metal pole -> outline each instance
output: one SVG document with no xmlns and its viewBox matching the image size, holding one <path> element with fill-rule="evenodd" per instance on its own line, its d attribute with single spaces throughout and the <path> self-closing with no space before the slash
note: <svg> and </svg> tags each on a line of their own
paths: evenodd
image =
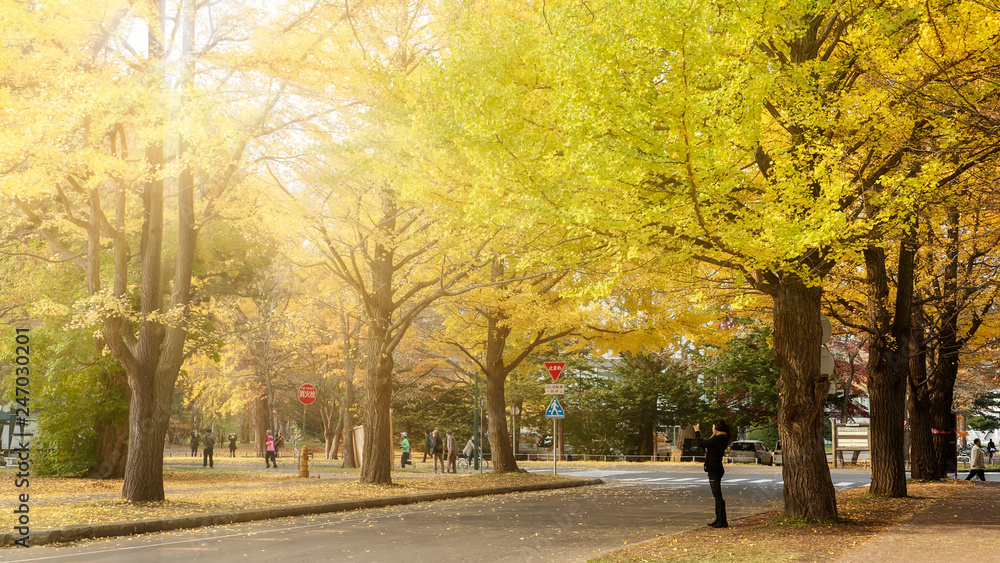
<svg viewBox="0 0 1000 563">
<path fill-rule="evenodd" d="M 553 475 L 557 475 L 557 453 L 556 455 L 557 448 L 556 444 L 557 442 L 556 431 L 556 427 L 557 419 L 553 418 L 553 430 L 552 441 L 553 463 Z"/>
<path fill-rule="evenodd" d="M 480 415 L 479 406 L 478 386 L 479 382 L 478 373 L 479 373 L 477 369 L 475 377 L 474 391 L 475 395 L 474 406 L 474 421 L 473 433 L 474 439 L 473 466 L 474 470 L 481 470 L 479 459 L 480 459 L 480 436 L 481 430 L 479 422 Z"/>
<path fill-rule="evenodd" d="M 483 405 L 480 404 L 479 417 L 480 415 L 479 426 L 479 431 L 478 435 L 480 444 L 482 443 L 482 433 L 483 421 L 481 420 L 483 416 Z M 483 465 L 481 461 L 482 452 L 481 454 L 481 447 L 477 456 L 476 462 L 481 475 L 483 472 Z"/>
</svg>

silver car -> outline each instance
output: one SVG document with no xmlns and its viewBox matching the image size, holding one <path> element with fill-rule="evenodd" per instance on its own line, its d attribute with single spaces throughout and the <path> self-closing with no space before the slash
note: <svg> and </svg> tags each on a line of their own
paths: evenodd
<svg viewBox="0 0 1000 563">
<path fill-rule="evenodd" d="M 749 441 L 745 440 L 743 441 L 736 441 L 731 444 L 728 459 L 728 463 L 757 463 L 771 466 L 773 462 L 773 456 L 762 441 Z"/>
</svg>

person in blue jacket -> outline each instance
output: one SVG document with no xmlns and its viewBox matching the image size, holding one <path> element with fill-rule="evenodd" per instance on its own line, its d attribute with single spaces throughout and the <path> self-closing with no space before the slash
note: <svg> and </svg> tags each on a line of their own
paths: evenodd
<svg viewBox="0 0 1000 563">
<path fill-rule="evenodd" d="M 706 439 L 701 439 L 700 424 L 695 424 L 694 428 L 697 447 L 706 451 L 704 469 L 708 475 L 709 483 L 715 502 L 716 519 L 707 525 L 716 528 L 728 528 L 725 503 L 722 495 L 721 480 L 725 472 L 722 463 L 722 459 L 730 442 L 731 431 L 725 420 L 718 419 L 713 422 L 712 435 Z"/>
</svg>

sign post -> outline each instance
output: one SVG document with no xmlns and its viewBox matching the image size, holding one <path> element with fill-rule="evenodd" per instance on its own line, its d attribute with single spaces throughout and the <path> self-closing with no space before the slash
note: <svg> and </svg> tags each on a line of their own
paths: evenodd
<svg viewBox="0 0 1000 563">
<path fill-rule="evenodd" d="M 544 362 L 547 371 L 552 378 L 553 384 L 549 384 L 545 385 L 545 395 L 554 395 L 546 411 L 546 417 L 553 420 L 552 448 L 553 458 L 553 475 L 557 475 L 557 440 L 558 436 L 557 431 L 557 421 L 565 418 L 565 413 L 556 395 L 564 395 L 564 385 L 555 383 L 559 378 L 565 367 L 565 362 Z"/>
<path fill-rule="evenodd" d="M 303 443 L 305 440 L 306 410 L 306 406 L 314 402 L 317 396 L 316 388 L 312 384 L 306 383 L 300 386 L 298 390 L 298 399 L 303 405 L 303 420 L 302 433 Z"/>
<path fill-rule="evenodd" d="M 556 430 L 557 421 L 565 418 L 565 413 L 557 397 L 553 396 L 552 400 L 546 410 L 546 418 L 553 419 L 552 452 L 553 450 L 553 475 L 557 475 L 557 460 L 558 458 L 556 445 L 557 443 L 557 428 Z"/>
</svg>

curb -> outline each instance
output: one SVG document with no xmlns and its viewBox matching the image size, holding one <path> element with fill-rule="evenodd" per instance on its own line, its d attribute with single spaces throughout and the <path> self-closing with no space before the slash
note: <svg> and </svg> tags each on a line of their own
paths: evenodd
<svg viewBox="0 0 1000 563">
<path fill-rule="evenodd" d="M 604 483 L 601 479 L 576 478 L 563 482 L 518 486 L 473 489 L 322 503 L 237 511 L 229 513 L 217 513 L 177 517 L 173 518 L 72 526 L 30 532 L 28 543 L 32 546 L 92 539 L 196 528 L 213 525 L 223 525 L 279 518 L 303 516 L 410 504 L 440 500 L 446 500 L 484 496 L 558 489 L 594 485 Z M 0 547 L 11 547 L 24 536 L 14 532 L 0 533 Z"/>
</svg>

